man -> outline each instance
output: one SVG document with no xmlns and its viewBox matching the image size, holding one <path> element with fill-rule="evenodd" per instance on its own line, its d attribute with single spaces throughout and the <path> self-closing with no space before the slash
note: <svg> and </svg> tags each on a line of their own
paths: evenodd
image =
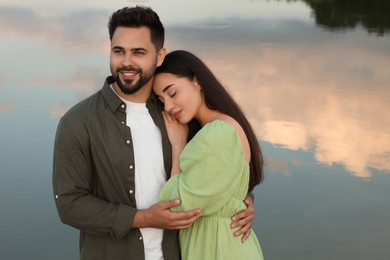
<svg viewBox="0 0 390 260">
<path fill-rule="evenodd" d="M 161 114 L 161 104 L 152 92 L 153 71 L 163 62 L 166 52 L 164 46 L 164 29 L 157 14 L 149 8 L 138 6 L 134 8 L 123 8 L 113 13 L 108 24 L 111 42 L 110 67 L 112 75 L 107 78 L 101 90 L 72 107 L 60 120 L 56 135 L 54 154 L 53 185 L 56 205 L 62 222 L 80 230 L 80 259 L 180 259 L 180 249 L 177 238 L 177 230 L 187 228 L 202 214 L 199 209 L 178 213 L 171 212 L 170 208 L 178 205 L 180 201 L 159 202 L 159 192 L 169 175 L 171 166 L 171 149 Z M 246 234 L 252 223 L 254 216 L 253 205 L 249 202 L 247 210 L 235 216 L 232 226 L 244 226 L 236 235 Z"/>
</svg>

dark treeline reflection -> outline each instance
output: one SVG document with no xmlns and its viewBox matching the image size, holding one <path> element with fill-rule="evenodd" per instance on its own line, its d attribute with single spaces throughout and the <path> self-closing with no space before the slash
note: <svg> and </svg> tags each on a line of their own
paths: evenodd
<svg viewBox="0 0 390 260">
<path fill-rule="evenodd" d="M 333 31 L 343 31 L 348 29 L 352 29 L 359 25 L 366 29 L 369 33 L 373 33 L 379 36 L 382 36 L 390 31 L 390 0 L 283 0 L 290 2 L 299 1 L 303 1 L 312 8 L 317 25 Z"/>
</svg>

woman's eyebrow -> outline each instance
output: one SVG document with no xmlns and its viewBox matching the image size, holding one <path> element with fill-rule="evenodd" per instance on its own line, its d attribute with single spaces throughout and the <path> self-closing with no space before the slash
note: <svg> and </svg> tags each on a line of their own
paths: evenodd
<svg viewBox="0 0 390 260">
<path fill-rule="evenodd" d="M 172 83 L 172 84 L 167 85 L 162 91 L 163 93 L 167 91 L 170 87 L 174 86 L 175 84 Z"/>
</svg>

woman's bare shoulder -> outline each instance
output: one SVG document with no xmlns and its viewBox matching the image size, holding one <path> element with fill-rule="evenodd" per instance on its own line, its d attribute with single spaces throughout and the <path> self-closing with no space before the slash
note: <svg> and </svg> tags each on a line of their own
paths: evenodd
<svg viewBox="0 0 390 260">
<path fill-rule="evenodd" d="M 243 129 L 239 123 L 233 118 L 227 115 L 221 115 L 219 119 L 225 122 L 235 128 L 241 140 L 245 154 L 245 157 L 248 162 L 250 161 L 250 149 L 248 140 L 246 135 Z"/>
</svg>

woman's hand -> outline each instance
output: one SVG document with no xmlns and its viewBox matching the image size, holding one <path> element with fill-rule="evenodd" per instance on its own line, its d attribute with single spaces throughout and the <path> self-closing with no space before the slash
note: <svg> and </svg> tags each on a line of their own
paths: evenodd
<svg viewBox="0 0 390 260">
<path fill-rule="evenodd" d="M 177 119 L 173 117 L 170 113 L 163 111 L 163 117 L 166 127 L 168 135 L 169 140 L 173 148 L 178 148 L 182 150 L 186 144 L 187 143 L 188 133 L 188 128 L 187 124 L 184 125 L 180 123 Z"/>
<path fill-rule="evenodd" d="M 187 124 L 183 125 L 175 118 L 171 114 L 167 112 L 163 111 L 162 113 L 166 128 L 169 140 L 171 144 L 172 148 L 172 167 L 171 176 L 181 173 L 179 162 L 179 157 L 185 146 L 187 142 L 188 134 L 189 130 Z"/>
</svg>

